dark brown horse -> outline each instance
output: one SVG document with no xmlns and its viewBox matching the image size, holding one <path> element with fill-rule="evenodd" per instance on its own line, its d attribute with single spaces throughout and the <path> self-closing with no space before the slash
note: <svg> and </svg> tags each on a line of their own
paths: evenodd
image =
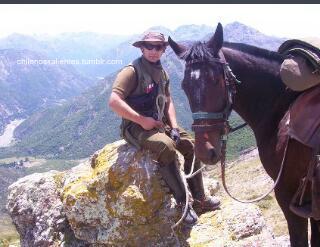
<svg viewBox="0 0 320 247">
<path fill-rule="evenodd" d="M 309 162 L 312 156 L 312 149 L 294 139 L 289 139 L 287 134 L 283 131 L 286 121 L 282 121 L 292 102 L 298 97 L 298 93 L 288 90 L 282 82 L 279 75 L 280 66 L 284 58 L 278 53 L 243 44 L 223 42 L 223 30 L 220 22 L 215 33 L 209 41 L 205 43 L 197 42 L 189 48 L 175 42 L 169 37 L 169 44 L 176 54 L 186 62 L 182 87 L 188 98 L 194 121 L 192 126 L 195 133 L 195 148 L 196 156 L 206 164 L 214 164 L 220 160 L 223 155 L 221 147 L 228 132 L 228 124 L 227 120 L 233 108 L 248 124 L 253 130 L 257 144 L 261 161 L 267 173 L 275 180 L 278 174 L 285 152 L 286 156 L 284 164 L 284 169 L 275 191 L 276 198 L 286 218 L 290 236 L 291 246 L 308 246 L 308 220 L 298 216 L 289 209 L 290 202 L 299 185 L 300 180 L 307 172 Z M 312 232 L 311 239 L 312 246 L 320 246 L 320 237 L 316 220 L 310 219 Z"/>
</svg>

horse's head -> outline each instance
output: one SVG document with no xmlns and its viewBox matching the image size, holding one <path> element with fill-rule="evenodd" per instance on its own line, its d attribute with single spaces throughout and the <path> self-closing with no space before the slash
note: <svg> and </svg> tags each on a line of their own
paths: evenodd
<svg viewBox="0 0 320 247">
<path fill-rule="evenodd" d="M 214 164 L 220 160 L 223 142 L 229 129 L 228 120 L 231 111 L 232 95 L 230 86 L 227 79 L 229 73 L 228 68 L 222 53 L 221 49 L 223 42 L 223 33 L 222 26 L 219 22 L 215 33 L 211 39 L 205 43 L 195 43 L 190 49 L 174 41 L 169 37 L 168 41 L 174 52 L 182 59 L 186 62 L 182 87 L 188 98 L 194 121 L 192 127 L 195 133 L 195 152 L 197 157 L 203 162 L 207 164 Z"/>
</svg>

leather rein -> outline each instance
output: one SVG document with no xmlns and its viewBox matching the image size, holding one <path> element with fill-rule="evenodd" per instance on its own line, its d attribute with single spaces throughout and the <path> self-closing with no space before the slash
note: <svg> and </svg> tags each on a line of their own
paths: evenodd
<svg viewBox="0 0 320 247">
<path fill-rule="evenodd" d="M 228 189 L 226 185 L 225 175 L 226 159 L 226 147 L 228 136 L 228 134 L 233 132 L 246 126 L 247 123 L 242 124 L 234 128 L 230 127 L 228 119 L 232 110 L 233 99 L 236 92 L 236 84 L 241 84 L 234 74 L 226 61 L 222 51 L 219 51 L 219 58 L 210 58 L 209 60 L 197 59 L 193 59 L 186 62 L 186 66 L 197 63 L 208 63 L 212 65 L 219 64 L 223 66 L 224 76 L 224 80 L 226 88 L 225 92 L 225 96 L 227 100 L 227 104 L 223 110 L 219 112 L 202 112 L 204 111 L 193 112 L 192 115 L 193 120 L 216 120 L 211 125 L 205 124 L 192 125 L 192 130 L 195 132 L 207 132 L 212 131 L 216 129 L 222 129 L 223 131 L 221 137 L 221 148 L 222 156 L 220 161 L 221 163 L 221 169 L 222 183 L 225 190 L 228 195 L 233 199 L 239 202 L 244 203 L 251 203 L 259 201 L 263 199 L 273 191 L 277 185 L 280 179 L 283 169 L 285 161 L 287 154 L 287 149 L 289 138 L 287 138 L 286 144 L 282 161 L 278 175 L 271 189 L 264 194 L 254 199 L 250 200 L 242 200 L 238 199 L 231 194 Z"/>
</svg>

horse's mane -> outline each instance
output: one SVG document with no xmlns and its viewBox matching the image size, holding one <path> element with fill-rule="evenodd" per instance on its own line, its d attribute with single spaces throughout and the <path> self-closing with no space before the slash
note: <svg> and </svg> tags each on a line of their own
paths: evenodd
<svg viewBox="0 0 320 247">
<path fill-rule="evenodd" d="M 224 42 L 223 47 L 234 49 L 252 55 L 256 57 L 261 57 L 267 59 L 276 60 L 280 62 L 283 60 L 283 56 L 280 53 L 273 51 L 261 48 L 251 45 L 242 43 Z"/>
<path fill-rule="evenodd" d="M 240 51 L 251 55 L 257 57 L 261 57 L 267 59 L 276 60 L 280 62 L 283 60 L 283 56 L 277 52 L 272 51 L 254 46 L 242 43 L 223 42 L 223 47 L 224 47 Z M 213 54 L 211 49 L 207 47 L 206 43 L 204 42 L 195 42 L 188 50 L 183 56 L 182 58 L 187 61 L 189 60 L 196 59 L 210 60 L 210 59 L 214 58 L 214 54 Z"/>
<path fill-rule="evenodd" d="M 214 54 L 212 54 L 212 50 L 207 47 L 206 43 L 202 42 L 197 42 L 193 44 L 182 57 L 182 59 L 186 60 L 186 61 L 194 59 L 198 59 L 209 60 L 212 58 L 214 58 Z"/>
</svg>

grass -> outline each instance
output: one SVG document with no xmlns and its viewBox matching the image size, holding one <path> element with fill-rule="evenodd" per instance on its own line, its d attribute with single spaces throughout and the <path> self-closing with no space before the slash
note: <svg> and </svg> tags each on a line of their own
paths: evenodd
<svg viewBox="0 0 320 247">
<path fill-rule="evenodd" d="M 78 164 L 79 164 L 79 160 L 63 160 L 57 159 L 59 160 L 45 160 L 40 166 L 36 166 L 28 168 L 27 173 L 30 174 L 37 172 L 39 173 L 46 172 L 52 170 L 56 170 L 61 171 L 69 169 Z"/>
<path fill-rule="evenodd" d="M 260 161 L 259 157 L 255 156 L 239 162 L 234 162 L 226 168 L 226 184 L 230 193 L 240 200 L 248 200 L 253 199 L 265 193 L 272 187 L 273 183 L 272 179 L 266 173 Z M 260 209 L 268 225 L 272 227 L 275 236 L 288 235 L 287 224 L 283 214 L 276 200 L 273 191 L 264 199 L 256 203 L 255 203 Z M 208 176 L 216 179 L 221 177 L 220 166 L 215 166 L 214 168 L 207 172 Z M 223 200 L 229 200 L 228 196 L 222 187 L 217 194 Z"/>
<path fill-rule="evenodd" d="M 19 235 L 16 230 L 9 215 L 7 214 L 2 214 L 1 217 L 1 226 L 0 243 L 0 247 L 15 246 L 20 246 L 20 242 Z"/>
</svg>

